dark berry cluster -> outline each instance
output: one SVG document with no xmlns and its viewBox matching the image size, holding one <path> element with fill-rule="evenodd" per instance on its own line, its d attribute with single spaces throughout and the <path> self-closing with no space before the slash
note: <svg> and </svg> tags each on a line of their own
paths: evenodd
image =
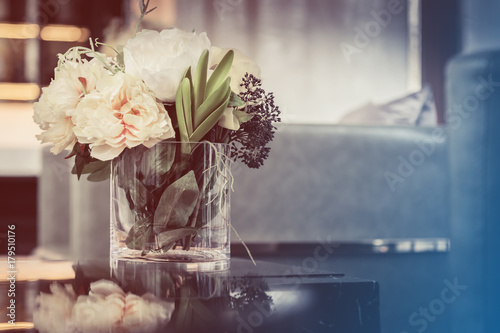
<svg viewBox="0 0 500 333">
<path fill-rule="evenodd" d="M 274 97 L 273 93 L 266 93 L 261 87 L 261 80 L 252 75 L 247 73 L 243 79 L 242 85 L 246 89 L 239 96 L 246 104 L 246 113 L 253 115 L 249 121 L 242 123 L 239 129 L 230 133 L 229 138 L 232 143 L 232 157 L 241 161 L 251 168 L 259 168 L 269 156 L 270 148 L 266 145 L 273 140 L 276 128 L 273 123 L 282 121 L 279 117 L 280 113 L 279 107 L 274 104 Z"/>
</svg>

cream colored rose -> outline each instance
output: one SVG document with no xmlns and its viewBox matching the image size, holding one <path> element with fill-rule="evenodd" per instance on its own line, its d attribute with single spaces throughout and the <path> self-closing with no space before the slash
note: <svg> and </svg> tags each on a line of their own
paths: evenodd
<svg viewBox="0 0 500 333">
<path fill-rule="evenodd" d="M 149 148 L 162 140 L 175 137 L 175 133 L 168 114 L 163 105 L 157 101 L 154 95 L 142 81 L 124 73 L 120 72 L 110 77 L 104 77 L 97 81 L 96 90 L 83 97 L 77 106 L 72 117 L 74 125 L 74 132 L 79 142 L 90 144 L 92 157 L 102 160 L 110 160 L 116 157 L 126 148 L 131 148 L 142 144 Z"/>
<path fill-rule="evenodd" d="M 245 91 L 245 87 L 240 86 L 246 73 L 251 74 L 260 79 L 261 73 L 260 68 L 253 60 L 237 49 L 233 49 L 234 55 L 233 63 L 229 71 L 228 75 L 231 79 L 230 87 L 233 92 L 239 94 Z M 233 106 L 226 109 L 218 123 L 219 126 L 232 130 L 238 130 L 240 126 L 240 122 L 234 112 Z M 212 58 L 210 67 L 213 68 L 221 61 L 223 57 L 230 49 L 222 49 L 212 45 L 211 53 L 212 51 Z"/>
<path fill-rule="evenodd" d="M 70 284 L 63 286 L 55 283 L 50 286 L 51 294 L 42 293 L 37 297 L 36 302 L 37 306 L 33 313 L 33 319 L 34 325 L 40 333 L 65 333 L 78 332 L 73 326 L 71 320 L 73 307 L 76 301 L 76 296 Z"/>
<path fill-rule="evenodd" d="M 135 38 L 129 40 L 124 48 L 124 56 L 125 72 L 144 81 L 147 85 L 156 95 L 162 102 L 175 102 L 175 97 L 178 87 L 185 72 L 190 66 L 194 70 L 203 51 L 207 49 L 210 50 L 210 42 L 205 32 L 200 34 L 187 32 L 177 29 L 168 29 L 160 32 L 149 30 L 144 30 L 137 34 Z"/>
<path fill-rule="evenodd" d="M 42 94 L 38 102 L 34 103 L 34 120 L 42 130 L 42 133 L 36 137 L 44 143 L 52 143 L 51 153 L 57 154 L 67 148 L 72 148 L 76 141 L 76 138 L 73 132 L 73 124 L 70 116 L 71 116 L 81 98 L 84 94 L 95 90 L 96 81 L 103 76 L 111 75 L 106 70 L 101 62 L 96 59 L 90 61 L 79 59 L 62 59 L 62 64 L 59 68 L 55 70 L 55 76 L 48 87 L 42 88 Z"/>
</svg>

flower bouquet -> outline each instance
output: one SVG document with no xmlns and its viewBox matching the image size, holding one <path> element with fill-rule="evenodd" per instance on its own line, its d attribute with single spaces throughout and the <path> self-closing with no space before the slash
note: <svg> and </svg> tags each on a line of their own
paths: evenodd
<svg viewBox="0 0 500 333">
<path fill-rule="evenodd" d="M 51 143 L 54 155 L 68 149 L 75 162 L 72 172 L 79 177 L 86 174 L 89 181 L 100 181 L 111 177 L 111 257 L 115 259 L 191 262 L 212 262 L 210 268 L 225 267 L 229 256 L 230 201 L 229 196 L 232 183 L 231 162 L 238 159 L 251 168 L 259 168 L 270 153 L 268 144 L 273 138 L 280 112 L 274 101 L 274 95 L 262 90 L 259 66 L 238 50 L 213 47 L 206 34 L 170 29 L 158 31 L 136 29 L 134 36 L 123 46 L 113 47 L 90 39 L 90 48 L 74 47 L 60 55 L 54 78 L 34 106 L 34 119 L 43 131 L 38 137 L 44 143 Z M 111 47 L 117 55 L 108 57 L 96 50 L 96 46 Z M 139 3 L 142 16 L 148 13 L 148 1 Z"/>
</svg>

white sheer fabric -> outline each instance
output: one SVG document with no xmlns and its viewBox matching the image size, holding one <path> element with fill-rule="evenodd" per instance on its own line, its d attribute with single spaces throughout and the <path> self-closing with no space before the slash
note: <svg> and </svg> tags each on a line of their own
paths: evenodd
<svg viewBox="0 0 500 333">
<path fill-rule="evenodd" d="M 406 1 L 390 0 L 256 0 L 252 1 L 232 0 L 203 1 L 197 0 L 183 0 L 176 3 L 176 26 L 186 30 L 206 31 L 213 44 L 223 47 L 233 46 L 240 49 L 256 60 L 262 69 L 265 90 L 275 92 L 277 103 L 283 108 L 285 121 L 297 123 L 335 123 L 346 113 L 368 103 L 384 103 L 408 94 L 408 6 Z"/>
</svg>

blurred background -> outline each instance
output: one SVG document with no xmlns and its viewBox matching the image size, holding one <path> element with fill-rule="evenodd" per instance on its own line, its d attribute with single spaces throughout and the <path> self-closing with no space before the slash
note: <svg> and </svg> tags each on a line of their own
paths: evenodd
<svg viewBox="0 0 500 333">
<path fill-rule="evenodd" d="M 459 20 L 460 5 L 458 0 L 432 1 L 411 0 L 405 1 L 373 0 L 272 0 L 216 0 L 212 1 L 192 0 L 153 0 L 150 5 L 158 8 L 146 17 L 143 27 L 157 29 L 175 26 L 185 30 L 206 31 L 213 44 L 222 47 L 236 47 L 250 56 L 261 66 L 266 90 L 275 92 L 277 103 L 282 107 L 284 123 L 311 124 L 336 124 L 348 113 L 358 110 L 362 113 L 354 119 L 360 122 L 374 104 L 386 103 L 419 91 L 426 85 L 432 86 L 437 112 L 432 114 L 431 123 L 443 123 L 442 69 L 447 59 L 458 51 L 462 39 L 470 44 L 479 42 L 470 32 L 461 34 Z M 39 96 L 41 88 L 49 84 L 57 61 L 57 55 L 76 45 L 89 46 L 89 36 L 114 45 L 123 44 L 133 33 L 138 17 L 136 0 L 89 1 L 85 0 L 0 0 L 0 112 L 2 116 L 0 124 L 0 176 L 37 176 L 41 169 L 40 147 L 35 137 L 39 130 L 32 120 L 32 104 Z M 15 198 L 10 180 L 2 180 L 3 214 L 11 214 L 19 201 Z M 25 194 L 34 198 L 34 191 Z M 474 6 L 465 1 L 464 6 Z"/>
<path fill-rule="evenodd" d="M 499 179 L 490 176 L 496 168 L 497 143 L 495 122 L 478 112 L 465 115 L 455 107 L 480 89 L 496 89 L 497 60 L 487 52 L 500 48 L 499 0 L 151 0 L 151 7 L 158 7 L 143 21 L 143 28 L 159 30 L 173 26 L 189 31 L 206 32 L 214 46 L 239 48 L 261 66 L 265 91 L 273 91 L 282 110 L 284 123 L 279 127 L 271 159 L 259 173 L 238 170 L 237 189 L 242 193 L 234 196 L 233 220 L 243 238 L 253 245 L 256 253 L 300 266 L 311 256 L 319 238 L 328 235 L 328 241 L 343 244 L 327 260 L 319 262 L 317 267 L 380 281 L 382 332 L 493 332 L 494 321 L 487 314 L 498 307 L 490 306 L 498 293 L 484 290 L 498 271 L 493 259 L 498 247 L 491 247 L 490 238 L 498 234 L 498 211 L 490 207 L 500 195 L 492 190 Z M 47 223 L 47 216 L 66 218 L 66 225 L 44 230 L 62 231 L 58 239 L 71 238 L 67 197 L 68 165 L 61 159 L 49 163 L 35 135 L 41 132 L 32 120 L 33 106 L 43 87 L 49 85 L 59 54 L 76 45 L 89 46 L 89 36 L 113 45 L 125 43 L 132 35 L 139 15 L 136 0 L 0 0 L 0 222 L 18 226 L 17 254 L 29 254 L 52 238 L 41 232 L 41 219 Z M 424 326 L 411 324 L 409 317 L 440 294 L 445 279 L 457 277 L 469 286 L 469 294 Z M 499 106 L 498 96 L 484 101 L 485 108 L 492 111 Z M 40 201 L 58 206 L 51 214 L 41 213 Z M 458 113 L 461 123 L 455 127 L 446 122 Z M 4 229 L 0 231 L 1 253 L 6 254 Z M 47 185 L 47 174 L 51 172 L 53 185 Z M 485 69 L 468 72 L 463 67 Z M 235 254 L 245 252 L 235 244 Z M 468 90 L 458 85 L 470 83 Z"/>
</svg>

